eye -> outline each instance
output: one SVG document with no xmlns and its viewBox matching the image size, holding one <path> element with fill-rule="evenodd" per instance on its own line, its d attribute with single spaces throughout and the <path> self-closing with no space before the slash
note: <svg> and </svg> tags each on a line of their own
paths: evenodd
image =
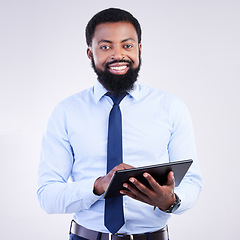
<svg viewBox="0 0 240 240">
<path fill-rule="evenodd" d="M 106 50 L 110 49 L 110 46 L 108 45 L 104 45 L 100 46 L 101 51 L 102 50 Z"/>
<path fill-rule="evenodd" d="M 131 44 L 126 44 L 122 47 L 124 47 L 124 49 L 129 49 L 133 48 L 133 45 Z"/>
</svg>

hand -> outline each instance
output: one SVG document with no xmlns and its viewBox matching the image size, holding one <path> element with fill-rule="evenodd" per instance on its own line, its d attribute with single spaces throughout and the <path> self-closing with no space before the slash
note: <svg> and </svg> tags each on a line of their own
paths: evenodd
<svg viewBox="0 0 240 240">
<path fill-rule="evenodd" d="M 123 163 L 121 163 L 112 169 L 107 175 L 97 178 L 94 184 L 94 191 L 93 191 L 96 195 L 100 195 L 104 193 L 106 190 L 113 175 L 115 171 L 127 169 L 129 169 L 133 168 L 133 166 Z"/>
<path fill-rule="evenodd" d="M 168 173 L 168 179 L 166 185 L 161 186 L 161 185 L 157 183 L 153 177 L 149 174 L 145 173 L 142 175 L 146 178 L 150 185 L 152 189 L 148 188 L 136 179 L 132 177 L 128 180 L 133 184 L 124 183 L 123 186 L 129 190 L 121 190 L 121 193 L 129 196 L 130 197 L 143 202 L 151 205 L 157 207 L 163 211 L 166 211 L 176 200 L 176 198 L 174 192 L 175 183 L 174 180 L 174 175 L 172 171 Z"/>
</svg>

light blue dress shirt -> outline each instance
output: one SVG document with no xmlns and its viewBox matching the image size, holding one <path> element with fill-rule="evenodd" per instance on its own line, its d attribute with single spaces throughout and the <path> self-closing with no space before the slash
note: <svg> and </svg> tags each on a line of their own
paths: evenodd
<svg viewBox="0 0 240 240">
<path fill-rule="evenodd" d="M 97 81 L 95 86 L 74 95 L 64 100 L 57 105 L 51 114 L 46 131 L 43 137 L 41 157 L 39 166 L 38 197 L 42 208 L 49 213 L 74 213 L 74 221 L 87 228 L 102 232 L 108 232 L 104 225 L 104 198 L 93 193 L 94 182 L 98 177 L 106 174 L 108 117 L 113 104 L 111 99 L 104 94 L 108 91 Z M 135 167 L 168 162 L 190 159 L 194 161 L 183 181 L 175 191 L 182 201 L 181 206 L 175 213 L 180 214 L 193 206 L 201 190 L 202 181 L 196 155 L 193 130 L 189 113 L 185 105 L 176 97 L 164 92 L 136 84 L 134 90 L 121 101 L 120 106 L 122 115 L 123 143 L 123 162 Z M 156 231 L 166 225 L 171 214 L 166 213 L 158 209 L 154 210 L 151 206 L 124 195 L 124 209 L 125 223 L 119 232 L 123 233 L 132 234 Z"/>
</svg>

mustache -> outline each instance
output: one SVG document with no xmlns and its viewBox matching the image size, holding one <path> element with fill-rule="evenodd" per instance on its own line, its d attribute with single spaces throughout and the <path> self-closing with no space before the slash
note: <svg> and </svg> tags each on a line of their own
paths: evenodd
<svg viewBox="0 0 240 240">
<path fill-rule="evenodd" d="M 126 60 L 123 59 L 119 60 L 114 60 L 105 64 L 106 67 L 110 67 L 108 66 L 115 63 L 124 63 L 122 62 L 127 63 L 131 66 L 130 67 L 134 64 L 134 61 Z"/>
</svg>

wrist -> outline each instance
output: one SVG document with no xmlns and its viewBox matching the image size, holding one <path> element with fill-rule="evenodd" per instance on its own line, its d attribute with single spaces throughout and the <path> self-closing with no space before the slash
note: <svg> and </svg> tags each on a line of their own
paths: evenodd
<svg viewBox="0 0 240 240">
<path fill-rule="evenodd" d="M 174 193 L 175 199 L 175 200 L 168 209 L 165 210 L 166 213 L 172 213 L 176 211 L 180 206 L 181 204 L 181 200 L 176 193 L 175 195 Z"/>
<path fill-rule="evenodd" d="M 173 193 L 169 199 L 168 200 L 168 201 L 161 202 L 161 205 L 158 205 L 154 206 L 154 210 L 158 207 L 160 210 L 164 212 L 168 210 L 176 200 L 176 197 L 174 193 Z"/>
<path fill-rule="evenodd" d="M 104 193 L 104 189 L 102 188 L 102 184 L 100 183 L 102 179 L 102 177 L 98 177 L 95 181 L 94 183 L 94 187 L 93 192 L 95 195 L 99 195 L 99 196 L 103 194 Z"/>
</svg>

